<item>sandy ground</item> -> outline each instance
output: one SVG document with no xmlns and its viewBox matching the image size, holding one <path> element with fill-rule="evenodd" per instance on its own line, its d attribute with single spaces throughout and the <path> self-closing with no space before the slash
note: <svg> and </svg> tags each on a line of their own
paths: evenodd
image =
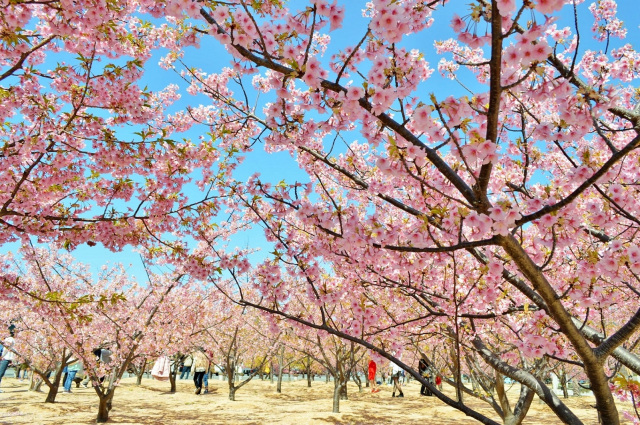
<svg viewBox="0 0 640 425">
<path fill-rule="evenodd" d="M 195 396 L 192 380 L 178 381 L 178 393 L 170 394 L 168 382 L 160 382 L 145 378 L 140 386 L 136 386 L 134 378 L 125 378 L 116 392 L 109 423 L 120 424 L 177 424 L 181 425 L 210 424 L 398 424 L 406 425 L 415 424 L 458 425 L 479 423 L 444 404 L 434 397 L 420 397 L 418 384 L 414 382 L 405 385 L 405 398 L 391 398 L 391 386 L 382 386 L 382 392 L 371 394 L 367 388 L 361 394 L 355 384 L 349 385 L 349 401 L 341 401 L 339 414 L 332 413 L 332 384 L 316 380 L 309 389 L 306 380 L 283 382 L 282 393 L 278 395 L 275 385 L 267 381 L 253 380 L 237 392 L 235 401 L 229 401 L 226 382 L 213 379 L 209 381 L 210 394 Z M 28 392 L 28 383 L 5 377 L 2 383 L 3 392 L 0 396 L 0 424 L 62 424 L 67 425 L 95 423 L 98 403 L 96 393 L 90 388 L 73 388 L 73 394 L 59 393 L 55 404 L 44 404 L 45 393 Z M 591 406 L 595 403 L 591 396 L 570 397 L 566 402 L 586 424 L 597 424 L 596 413 Z M 536 398 L 524 423 L 549 425 L 561 423 L 553 413 Z M 468 404 L 495 419 L 500 420 L 485 403 L 467 397 Z M 519 390 L 513 387 L 510 392 L 515 395 Z M 453 395 L 452 390 L 445 388 L 445 393 Z M 620 409 L 630 408 L 621 404 Z"/>
</svg>

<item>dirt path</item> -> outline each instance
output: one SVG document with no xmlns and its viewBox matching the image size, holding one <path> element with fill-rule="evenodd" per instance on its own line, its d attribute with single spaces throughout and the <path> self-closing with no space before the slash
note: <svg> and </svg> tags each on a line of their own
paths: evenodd
<svg viewBox="0 0 640 425">
<path fill-rule="evenodd" d="M 359 393 L 355 384 L 349 386 L 350 400 L 341 402 L 341 414 L 332 414 L 332 384 L 316 380 L 309 389 L 305 380 L 283 383 L 283 394 L 277 394 L 274 384 L 256 379 L 237 391 L 235 402 L 229 400 L 225 381 L 210 380 L 210 394 L 198 396 L 194 394 L 192 381 L 178 381 L 178 393 L 168 393 L 169 384 L 144 378 L 142 386 L 136 386 L 133 378 L 126 378 L 116 392 L 109 424 L 169 424 L 184 425 L 207 424 L 371 424 L 400 425 L 421 424 L 456 425 L 477 424 L 477 422 L 450 408 L 434 397 L 419 397 L 419 384 L 413 383 L 406 385 L 404 398 L 392 398 L 390 386 L 383 386 L 381 393 L 373 394 L 367 391 Z M 2 383 L 3 392 L 0 396 L 0 424 L 44 424 L 85 425 L 95 423 L 98 399 L 92 388 L 73 388 L 73 394 L 59 393 L 56 404 L 44 404 L 45 393 L 27 392 L 28 383 L 5 377 Z M 573 397 L 565 401 L 587 425 L 597 424 L 593 397 Z M 546 406 L 535 399 L 525 424 L 558 425 L 558 420 Z M 478 401 L 466 399 L 472 407 L 500 421 L 488 405 Z M 513 388 L 512 393 L 517 395 L 517 389 Z M 621 404 L 620 409 L 630 408 Z M 445 388 L 445 393 L 454 394 Z"/>
</svg>

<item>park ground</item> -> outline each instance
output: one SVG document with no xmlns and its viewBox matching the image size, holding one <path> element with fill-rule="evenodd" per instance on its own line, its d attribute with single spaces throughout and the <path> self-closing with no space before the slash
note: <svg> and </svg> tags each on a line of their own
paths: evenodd
<svg viewBox="0 0 640 425">
<path fill-rule="evenodd" d="M 226 382 L 215 379 L 209 381 L 210 394 L 195 396 L 192 380 L 179 380 L 176 394 L 169 393 L 169 383 L 144 378 L 141 386 L 135 386 L 135 378 L 124 378 L 116 392 L 109 423 L 154 425 L 159 424 L 193 425 L 200 424 L 362 424 L 409 425 L 414 424 L 455 425 L 478 424 L 474 420 L 447 406 L 434 397 L 420 397 L 418 384 L 414 382 L 405 385 L 405 398 L 391 398 L 391 386 L 383 384 L 381 393 L 371 394 L 367 388 L 360 392 L 354 383 L 349 386 L 349 400 L 340 402 L 340 414 L 331 413 L 333 384 L 318 379 L 308 389 L 306 379 L 282 383 L 282 393 L 277 393 L 275 383 L 255 379 L 236 392 L 236 401 L 229 401 Z M 95 423 L 98 398 L 92 388 L 73 388 L 73 394 L 60 393 L 55 404 L 44 404 L 45 393 L 28 392 L 28 382 L 5 377 L 2 383 L 4 392 L 0 394 L 0 424 L 46 424 L 83 425 Z M 565 401 L 586 425 L 597 424 L 596 412 L 592 407 L 594 400 L 591 396 L 571 397 Z M 551 425 L 560 423 L 554 414 L 536 398 L 525 421 L 529 425 Z M 486 403 L 468 398 L 468 405 L 499 420 Z M 512 387 L 508 394 L 518 395 L 519 388 Z M 445 393 L 453 397 L 453 392 L 445 386 Z M 631 407 L 621 403 L 619 407 L 622 411 Z"/>
</svg>

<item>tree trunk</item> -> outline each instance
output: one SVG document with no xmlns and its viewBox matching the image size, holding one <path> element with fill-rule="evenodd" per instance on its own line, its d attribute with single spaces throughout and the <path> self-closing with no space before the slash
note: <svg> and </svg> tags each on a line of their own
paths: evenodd
<svg viewBox="0 0 640 425">
<path fill-rule="evenodd" d="M 572 425 L 583 425 L 583 422 L 556 396 L 554 392 L 550 389 L 537 377 L 524 370 L 516 368 L 504 362 L 496 355 L 487 348 L 478 336 L 472 342 L 478 353 L 491 366 L 502 374 L 508 376 L 533 390 L 547 405 L 558 417 L 562 422 Z"/>
<path fill-rule="evenodd" d="M 528 412 L 535 394 L 536 393 L 524 385 L 522 385 L 520 395 L 517 403 L 513 411 L 509 411 L 509 415 L 505 415 L 504 421 L 504 425 L 521 425 Z"/>
<path fill-rule="evenodd" d="M 454 379 L 456 386 L 456 399 L 459 403 L 463 404 L 463 395 L 462 386 L 463 388 L 461 365 L 460 367 L 459 346 L 458 335 L 454 333 L 456 346 L 452 346 L 450 350 L 450 355 L 454 369 Z M 458 350 L 455 349 L 458 348 Z"/>
<path fill-rule="evenodd" d="M 334 377 L 334 386 L 333 401 L 333 405 L 332 412 L 335 413 L 339 413 L 339 409 L 340 401 L 342 390 L 342 384 L 341 380 Z"/>
<path fill-rule="evenodd" d="M 573 395 L 576 396 L 580 396 L 582 391 L 582 390 L 578 382 L 574 380 L 573 383 Z"/>
<path fill-rule="evenodd" d="M 340 399 L 343 400 L 348 400 L 347 383 L 347 382 L 343 380 L 340 385 Z"/>
<path fill-rule="evenodd" d="M 96 422 L 99 423 L 104 423 L 108 421 L 109 416 L 109 412 L 112 407 L 112 399 L 114 394 L 115 388 L 114 389 L 108 390 L 106 395 L 99 394 L 99 408 L 97 417 Z"/>
<path fill-rule="evenodd" d="M 177 373 L 179 369 L 179 365 L 181 362 L 182 357 L 180 357 L 175 360 L 173 365 L 170 371 L 169 377 L 170 385 L 170 393 L 175 393 L 177 390 Z M 144 372 L 144 367 L 143 370 Z"/>
<path fill-rule="evenodd" d="M 362 392 L 363 390 L 363 384 L 362 380 L 360 376 L 356 371 L 353 376 L 353 379 L 357 386 L 358 386 L 359 392 Z M 367 382 L 369 381 L 367 380 L 366 380 Z"/>
<path fill-rule="evenodd" d="M 171 372 L 169 376 L 170 386 L 170 393 L 175 393 L 177 390 L 176 380 L 176 376 L 172 373 Z"/>
<path fill-rule="evenodd" d="M 40 392 L 42 392 L 41 387 L 44 381 L 40 376 L 35 376 L 37 375 L 36 373 L 32 373 L 31 381 L 29 391 Z"/>
<path fill-rule="evenodd" d="M 60 382 L 62 378 L 63 374 L 62 373 L 62 367 L 60 367 L 56 372 L 56 374 L 51 386 L 49 387 L 49 391 L 45 400 L 46 403 L 54 403 L 60 386 Z"/>
<path fill-rule="evenodd" d="M 143 358 L 142 365 L 143 366 L 139 369 L 136 369 L 136 375 L 137 379 L 136 381 L 136 385 L 141 385 L 142 380 L 146 367 L 146 358 Z"/>
<path fill-rule="evenodd" d="M 284 358 L 284 346 L 281 346 L 280 351 L 278 357 L 278 372 L 277 389 L 277 393 L 281 393 L 282 391 L 282 385 Z"/>
<path fill-rule="evenodd" d="M 278 374 L 277 385 L 277 393 L 281 393 L 282 391 L 282 385 L 283 373 L 282 368 L 279 364 Z"/>
<path fill-rule="evenodd" d="M 563 393 L 563 398 L 568 399 L 569 397 L 567 383 L 567 378 L 566 373 L 562 372 L 560 376 L 560 382 Z"/>
<path fill-rule="evenodd" d="M 311 379 L 311 375 L 308 371 L 307 376 L 307 385 L 309 389 L 311 387 L 312 377 Z"/>
<path fill-rule="evenodd" d="M 227 357 L 227 366 L 228 374 L 227 379 L 229 390 L 229 401 L 235 401 L 235 396 L 237 388 L 235 385 L 236 377 L 236 362 L 229 357 Z"/>
<path fill-rule="evenodd" d="M 536 263 L 531 259 L 517 239 L 512 235 L 508 234 L 507 236 L 496 235 L 498 244 L 511 256 L 513 263 L 532 285 L 530 285 L 540 296 L 540 301 L 544 300 L 547 310 L 547 314 L 552 318 L 569 341 L 573 349 L 582 361 L 584 371 L 591 384 L 591 389 L 595 399 L 600 421 L 609 425 L 620 425 L 619 413 L 609 385 L 609 381 L 604 371 L 600 348 L 595 350 L 590 345 L 573 322 L 571 317 L 559 300 L 556 292 Z"/>
<path fill-rule="evenodd" d="M 508 398 L 504 389 L 504 378 L 502 374 L 497 370 L 495 370 L 495 389 L 498 400 L 503 413 L 503 417 L 506 425 L 506 418 L 512 414 L 512 412 Z M 476 381 L 472 378 L 472 382 Z"/>
</svg>

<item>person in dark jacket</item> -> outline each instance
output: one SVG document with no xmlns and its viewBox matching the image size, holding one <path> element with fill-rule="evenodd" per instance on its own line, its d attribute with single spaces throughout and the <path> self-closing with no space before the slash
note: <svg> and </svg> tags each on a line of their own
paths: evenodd
<svg viewBox="0 0 640 425">
<path fill-rule="evenodd" d="M 418 367 L 420 375 L 429 382 L 432 383 L 432 374 L 427 362 L 425 359 L 421 358 L 419 361 Z M 422 384 L 420 394 L 423 396 L 432 396 L 432 392 L 426 385 Z"/>
</svg>

